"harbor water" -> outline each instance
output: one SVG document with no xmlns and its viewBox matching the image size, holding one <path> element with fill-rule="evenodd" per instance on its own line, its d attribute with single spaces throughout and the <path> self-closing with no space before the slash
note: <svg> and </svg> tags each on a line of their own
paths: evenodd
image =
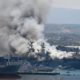
<svg viewBox="0 0 80 80">
<path fill-rule="evenodd" d="M 65 75 L 61 76 L 60 75 L 58 76 L 54 76 L 50 75 L 52 76 L 48 75 L 21 75 L 21 78 L 14 78 L 16 77 L 12 78 L 0 78 L 0 80 L 80 80 L 80 76 L 76 76 L 78 75 L 74 76 L 75 75 L 69 76 L 70 75 L 63 76 Z"/>
<path fill-rule="evenodd" d="M 60 75 L 38 75 L 30 74 L 32 75 L 28 74 L 22 74 L 24 75 L 20 74 L 17 76 L 9 76 L 7 77 L 3 76 L 3 79 L 0 75 L 0 80 L 80 80 L 80 71 L 70 71 L 66 73 L 64 72 L 66 71 L 62 71 Z"/>
</svg>

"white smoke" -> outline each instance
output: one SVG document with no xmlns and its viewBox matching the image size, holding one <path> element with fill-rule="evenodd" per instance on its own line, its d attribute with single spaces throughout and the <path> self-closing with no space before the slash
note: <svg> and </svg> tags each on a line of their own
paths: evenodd
<svg viewBox="0 0 80 80">
<path fill-rule="evenodd" d="M 74 53 L 73 52 L 69 52 L 56 50 L 56 49 L 55 45 L 54 47 L 49 50 L 49 51 L 51 54 L 50 55 L 52 59 L 58 58 L 59 59 L 68 58 L 72 58 Z"/>
<path fill-rule="evenodd" d="M 32 19 L 28 19 L 24 21 L 23 26 L 19 26 L 17 30 L 21 36 L 23 36 L 27 39 L 32 41 L 35 40 L 36 40 L 43 37 L 42 34 L 43 29 L 43 25 L 39 24 L 33 19 L 31 18 Z"/>
<path fill-rule="evenodd" d="M 10 53 L 14 53 L 12 52 L 14 49 L 15 53 L 20 53 L 18 54 L 22 53 L 20 54 L 27 53 L 28 51 L 28 50 L 30 42 L 31 41 L 35 42 L 37 40 L 44 37 L 43 36 L 42 34 L 44 29 L 43 24 L 45 20 L 46 12 L 47 14 L 47 8 L 48 10 L 50 0 L 5 0 L 7 1 L 3 0 L 0 0 L 0 51 L 1 55 L 7 54 Z"/>
<path fill-rule="evenodd" d="M 41 39 L 42 40 L 39 40 L 33 44 L 33 46 L 35 50 L 35 52 L 41 52 L 41 48 L 42 50 L 41 45 L 43 42 L 45 45 L 45 55 L 46 53 L 47 52 L 48 52 L 50 57 L 53 59 L 58 58 L 59 59 L 68 58 L 72 58 L 75 53 L 76 52 L 71 52 L 61 51 L 56 49 L 56 46 L 52 46 L 48 43 L 45 41 Z"/>
<path fill-rule="evenodd" d="M 9 42 L 11 47 L 12 47 L 17 50 L 16 51 L 15 53 L 18 54 L 22 54 L 27 52 L 29 47 L 29 43 L 28 45 L 29 41 L 22 37 L 18 35 L 12 35 L 8 38 L 10 38 Z"/>
<path fill-rule="evenodd" d="M 43 40 L 44 38 L 43 33 L 44 27 L 44 23 L 46 19 L 47 12 L 50 5 L 50 0 L 0 0 L 0 56 L 3 55 L 11 53 L 15 54 L 14 53 L 21 55 L 23 54 L 27 54 L 29 51 L 30 46 L 30 42 L 35 42 L 33 43 L 34 51 L 35 49 L 34 55 L 36 55 L 35 53 L 41 52 L 41 45 L 44 41 L 45 45 L 45 52 L 49 52 L 52 59 L 57 58 L 61 59 L 65 57 L 65 58 L 72 57 L 72 53 L 67 53 L 66 55 L 66 52 L 57 51 L 55 47 L 56 46 L 51 46 L 44 40 Z"/>
</svg>

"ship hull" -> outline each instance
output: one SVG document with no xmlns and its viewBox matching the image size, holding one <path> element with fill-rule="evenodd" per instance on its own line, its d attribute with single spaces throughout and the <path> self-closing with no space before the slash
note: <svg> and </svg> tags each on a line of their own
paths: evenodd
<svg viewBox="0 0 80 80">
<path fill-rule="evenodd" d="M 10 66 L 6 66 L 2 68 L 0 68 L 0 74 L 16 74 L 20 66 L 21 65 L 8 65 Z"/>
</svg>

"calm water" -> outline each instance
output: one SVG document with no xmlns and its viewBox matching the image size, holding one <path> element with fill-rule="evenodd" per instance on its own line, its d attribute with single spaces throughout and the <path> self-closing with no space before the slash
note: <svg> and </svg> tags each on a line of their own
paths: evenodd
<svg viewBox="0 0 80 80">
<path fill-rule="evenodd" d="M 9 78 L 3 78 L 5 77 L 1 78 L 0 79 L 1 80 L 80 80 L 80 71 L 72 71 L 69 73 L 65 74 L 65 71 L 60 72 L 63 74 L 59 75 L 54 75 L 56 76 L 52 75 L 20 75 L 19 74 L 20 78 L 16 77 L 11 78 L 13 77 Z"/>
<path fill-rule="evenodd" d="M 70 79 L 75 80 L 80 80 L 80 76 L 50 76 L 44 75 L 46 76 L 42 75 L 44 76 L 40 75 L 42 76 L 39 75 L 35 76 L 28 76 L 30 75 L 26 76 L 22 77 L 23 78 L 19 80 L 72 80 Z"/>
<path fill-rule="evenodd" d="M 59 76 L 52 76 L 48 75 L 50 76 L 46 75 L 21 75 L 21 78 L 20 79 L 14 78 L 1 78 L 0 80 L 80 80 L 80 76 L 76 76 L 72 75 L 72 76 L 67 75 Z"/>
</svg>

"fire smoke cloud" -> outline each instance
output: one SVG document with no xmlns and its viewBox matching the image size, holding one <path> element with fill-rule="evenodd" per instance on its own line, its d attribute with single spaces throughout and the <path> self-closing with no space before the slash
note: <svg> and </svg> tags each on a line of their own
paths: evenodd
<svg viewBox="0 0 80 80">
<path fill-rule="evenodd" d="M 5 0 L 7 1 L 3 0 L 0 0 L 0 55 L 8 54 L 10 53 L 14 53 L 11 51 L 15 51 L 15 52 L 20 54 L 25 53 L 28 51 L 29 46 L 29 42 L 31 41 L 35 41 L 41 38 L 43 38 L 43 37 L 42 33 L 44 29 L 43 24 L 45 20 L 45 16 L 47 12 L 47 8 L 48 10 L 50 0 Z"/>
<path fill-rule="evenodd" d="M 50 56 L 54 59 L 56 57 L 60 59 L 64 58 L 65 57 L 67 58 L 72 56 L 72 54 L 71 53 L 67 54 L 64 52 L 57 51 L 55 47 L 51 46 L 45 41 L 43 40 L 44 36 L 43 35 L 44 25 L 43 25 L 45 21 L 46 18 L 45 18 L 47 14 L 46 14 L 49 7 L 51 5 L 50 0 L 0 0 L 0 56 L 12 53 L 21 54 L 19 55 L 24 54 L 28 52 L 30 47 L 30 42 L 32 41 L 33 43 L 34 41 L 33 46 L 35 50 L 35 52 L 36 54 L 38 50 L 41 51 L 41 43 L 44 42 L 45 44 L 45 50 L 51 53 Z M 34 55 L 36 55 L 35 53 Z"/>
</svg>

